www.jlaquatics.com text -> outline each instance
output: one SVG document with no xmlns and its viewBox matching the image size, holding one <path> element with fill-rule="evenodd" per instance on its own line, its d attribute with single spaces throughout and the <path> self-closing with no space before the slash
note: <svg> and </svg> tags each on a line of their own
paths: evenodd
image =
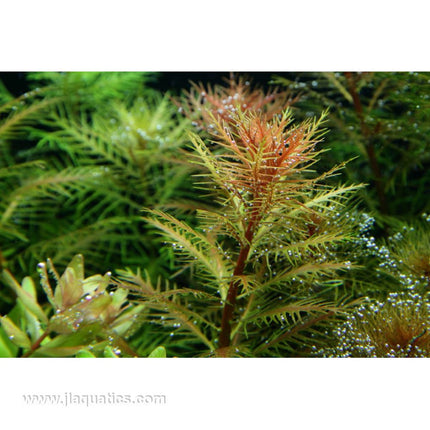
<svg viewBox="0 0 430 430">
<path fill-rule="evenodd" d="M 158 394 L 120 394 L 112 392 L 95 394 L 84 394 L 78 393 L 67 392 L 59 394 L 23 394 L 22 397 L 25 404 L 30 405 L 54 405 L 63 406 L 80 405 L 84 406 L 101 405 L 163 405 L 167 403 L 167 399 L 166 395 Z"/>
</svg>

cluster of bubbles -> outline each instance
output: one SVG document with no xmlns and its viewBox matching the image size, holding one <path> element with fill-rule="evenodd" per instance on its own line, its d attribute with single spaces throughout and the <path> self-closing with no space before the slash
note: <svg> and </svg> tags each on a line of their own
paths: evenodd
<svg viewBox="0 0 430 430">
<path fill-rule="evenodd" d="M 344 323 L 334 329 L 332 334 L 337 341 L 335 345 L 318 349 L 314 345 L 313 350 L 315 355 L 326 357 L 366 357 L 370 358 L 385 357 L 430 357 L 430 334 L 428 330 L 430 321 L 430 304 L 427 296 L 419 294 L 413 290 L 409 290 L 398 293 L 390 293 L 385 301 L 372 300 L 368 299 L 349 316 Z"/>
</svg>

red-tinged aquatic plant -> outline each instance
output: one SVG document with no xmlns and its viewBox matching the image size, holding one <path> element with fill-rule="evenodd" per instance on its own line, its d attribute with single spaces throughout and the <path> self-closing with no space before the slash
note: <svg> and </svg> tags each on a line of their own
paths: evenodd
<svg viewBox="0 0 430 430">
<path fill-rule="evenodd" d="M 211 176 L 226 193 L 227 200 L 222 201 L 223 206 L 227 206 L 231 198 L 237 199 L 228 217 L 241 225 L 241 230 L 237 236 L 240 244 L 240 249 L 232 277 L 243 277 L 246 263 L 256 234 L 264 224 L 281 222 L 292 208 L 300 206 L 300 195 L 315 184 L 314 180 L 307 179 L 300 173 L 310 165 L 317 154 L 313 149 L 320 138 L 317 131 L 322 118 L 318 121 L 309 121 L 296 127 L 291 127 L 291 118 L 289 112 L 285 111 L 282 116 L 268 121 L 266 115 L 250 111 L 246 113 L 240 112 L 230 119 L 228 124 L 220 120 L 214 121 L 216 143 L 227 151 L 223 154 L 211 159 L 203 142 L 195 141 L 197 150 L 211 171 Z M 223 313 L 220 338 L 220 348 L 228 346 L 230 341 L 230 324 L 241 282 L 233 279 L 229 286 Z"/>
<path fill-rule="evenodd" d="M 201 292 L 213 294 L 206 307 L 194 300 L 186 305 L 205 318 L 204 340 L 206 345 L 216 345 L 212 353 L 220 356 L 266 354 L 279 348 L 291 351 L 290 344 L 308 335 L 313 325 L 328 319 L 343 308 L 311 293 L 335 281 L 341 284 L 339 271 L 349 269 L 352 263 L 337 253 L 337 247 L 352 238 L 354 226 L 348 221 L 347 208 L 348 197 L 358 186 L 345 186 L 331 187 L 324 184 L 324 179 L 335 174 L 339 166 L 317 177 L 310 169 L 322 152 L 315 147 L 322 141 L 324 131 L 319 130 L 325 116 L 295 124 L 288 108 L 275 116 L 261 109 L 242 109 L 239 102 L 226 118 L 212 114 L 212 105 L 202 105 L 199 112 L 209 133 L 209 138 L 190 135 L 195 153 L 194 161 L 207 171 L 200 176 L 200 186 L 207 190 L 216 206 L 213 210 L 197 210 L 200 225 L 196 229 L 162 211 L 149 211 L 147 221 L 160 229 L 173 247 L 203 281 Z M 189 327 L 172 318 L 181 328 L 181 332 L 190 334 Z M 170 310 L 164 302 L 163 325 Z M 200 319 L 196 319 L 194 330 L 198 329 Z"/>
<path fill-rule="evenodd" d="M 289 91 L 280 91 L 277 87 L 266 92 L 262 89 L 251 86 L 251 82 L 242 76 L 235 79 L 232 75 L 227 81 L 227 86 L 217 85 L 213 87 L 209 86 L 206 88 L 201 84 L 192 83 L 191 89 L 185 93 L 186 97 L 180 101 L 176 101 L 180 111 L 193 121 L 201 129 L 208 129 L 209 132 L 213 127 L 213 118 L 218 118 L 227 122 L 234 122 L 233 118 L 236 113 L 249 111 L 265 113 L 269 119 L 280 113 L 299 99 L 299 96 L 295 96 Z"/>
</svg>

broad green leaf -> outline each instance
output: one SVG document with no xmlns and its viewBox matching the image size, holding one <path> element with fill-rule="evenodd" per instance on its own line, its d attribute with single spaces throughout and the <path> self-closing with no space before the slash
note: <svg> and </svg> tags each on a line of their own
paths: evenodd
<svg viewBox="0 0 430 430">
<path fill-rule="evenodd" d="M 76 354 L 76 358 L 96 358 L 96 356 L 89 351 L 84 349 L 81 350 L 77 352 L 79 353 Z"/>
<path fill-rule="evenodd" d="M 148 357 L 149 358 L 166 358 L 166 351 L 165 347 L 161 346 L 159 346 L 152 351 Z"/>
<path fill-rule="evenodd" d="M 83 281 L 84 279 L 84 259 L 82 254 L 78 254 L 73 257 L 73 258 L 69 264 L 68 263 L 68 268 L 72 268 L 74 272 L 78 281 Z"/>
<path fill-rule="evenodd" d="M 54 348 L 46 347 L 42 347 L 38 349 L 31 357 L 72 357 L 76 355 L 79 351 L 83 349 L 87 345 L 79 345 L 75 346 L 53 347 Z"/>
<path fill-rule="evenodd" d="M 83 288 L 84 294 L 91 294 L 96 290 L 100 291 L 104 291 L 106 288 L 110 283 L 110 272 L 109 272 L 104 275 L 103 276 L 99 274 L 91 276 L 87 278 L 83 281 Z"/>
<path fill-rule="evenodd" d="M 26 323 L 25 327 L 28 334 L 33 342 L 34 342 L 42 335 L 44 331 L 42 327 L 41 328 L 41 323 L 39 319 L 27 308 L 23 308 L 23 312 L 25 319 Z"/>
<path fill-rule="evenodd" d="M 104 357 L 107 358 L 118 358 L 117 353 L 116 355 L 112 348 L 112 347 L 108 345 L 108 346 L 105 347 L 104 352 Z"/>
<path fill-rule="evenodd" d="M 47 356 L 51 357 L 60 356 L 64 357 L 73 356 L 81 350 L 88 348 L 88 346 L 98 335 L 102 330 L 100 324 L 95 323 L 81 328 L 75 332 L 67 334 L 61 334 L 46 342 L 32 355 L 35 356 Z"/>
<path fill-rule="evenodd" d="M 30 277 L 28 276 L 23 279 L 21 284 L 24 291 L 25 291 L 31 295 L 36 301 L 37 299 L 37 293 L 35 285 L 33 279 Z"/>
<path fill-rule="evenodd" d="M 73 268 L 67 267 L 60 280 L 57 286 L 56 290 L 55 295 L 57 302 L 60 302 L 63 309 L 67 308 L 77 303 L 84 293 L 82 282 L 77 276 Z"/>
<path fill-rule="evenodd" d="M 17 352 L 18 350 L 17 346 L 13 344 L 6 334 L 2 326 L 0 326 L 0 358 L 15 357 L 16 357 Z"/>
<path fill-rule="evenodd" d="M 37 301 L 36 290 L 32 279 L 29 277 L 24 278 L 22 288 L 19 284 L 15 279 L 10 273 L 10 272 L 6 270 L 2 273 L 5 280 L 14 290 L 26 309 L 27 309 L 37 317 L 41 321 L 46 324 L 48 323 L 48 319 L 40 306 Z"/>
<path fill-rule="evenodd" d="M 112 305 L 115 309 L 117 312 L 120 309 L 127 297 L 128 293 L 127 289 L 122 288 L 118 288 L 112 295 Z"/>
<path fill-rule="evenodd" d="M 130 308 L 121 313 L 119 317 L 115 319 L 112 325 L 111 323 L 111 327 L 120 337 L 126 334 L 128 330 L 132 327 L 135 322 L 138 315 L 145 307 L 145 305 L 137 305 Z"/>
<path fill-rule="evenodd" d="M 0 320 L 3 328 L 10 340 L 16 345 L 23 348 L 28 349 L 31 347 L 31 342 L 27 335 L 10 320 L 7 316 L 0 317 Z"/>
</svg>

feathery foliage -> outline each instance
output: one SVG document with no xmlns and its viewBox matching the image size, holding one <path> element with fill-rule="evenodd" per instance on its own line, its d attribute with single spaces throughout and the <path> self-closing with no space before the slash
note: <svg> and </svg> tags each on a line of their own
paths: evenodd
<svg viewBox="0 0 430 430">
<path fill-rule="evenodd" d="M 336 208 L 344 213 L 349 197 L 359 186 L 328 187 L 322 180 L 337 173 L 336 167 L 321 175 L 312 175 L 310 169 L 322 153 L 315 146 L 322 141 L 323 132 L 319 131 L 325 115 L 317 120 L 308 120 L 295 125 L 288 109 L 276 115 L 270 115 L 261 109 L 243 109 L 243 95 L 226 95 L 229 108 L 228 117 L 214 114 L 213 91 L 209 90 L 208 107 L 200 100 L 190 104 L 190 93 L 186 102 L 188 116 L 201 115 L 205 124 L 203 138 L 197 135 L 190 136 L 195 155 L 192 161 L 205 168 L 207 172 L 199 175 L 199 187 L 209 192 L 215 205 L 213 209 L 200 210 L 198 231 L 164 212 L 151 211 L 146 220 L 159 229 L 171 245 L 201 277 L 205 284 L 199 290 L 211 293 L 218 302 L 218 315 L 211 315 L 211 320 L 216 319 L 217 331 L 210 336 L 217 349 L 209 352 L 219 355 L 245 355 L 269 349 L 262 346 L 269 341 L 263 329 L 256 330 L 257 325 L 264 325 L 271 334 L 270 346 L 278 350 L 292 350 L 290 343 L 296 334 L 293 328 L 303 324 L 303 318 L 317 322 L 338 312 L 338 307 L 326 297 L 311 297 L 308 292 L 318 285 L 324 290 L 324 283 L 340 277 L 340 271 L 350 269 L 352 263 L 337 258 L 336 247 L 354 236 L 353 230 L 338 213 L 338 220 L 330 213 Z M 287 327 L 291 328 L 291 337 L 279 335 Z M 303 328 L 309 329 L 313 324 L 306 323 Z M 325 257 L 330 247 L 330 258 Z"/>
<path fill-rule="evenodd" d="M 369 188 L 361 195 L 370 211 L 387 216 L 415 216 L 424 211 L 428 211 L 428 199 L 421 198 L 430 187 L 429 166 L 430 149 L 427 136 L 429 132 L 429 105 L 430 74 L 413 72 L 409 73 L 380 72 L 368 73 L 325 73 L 297 73 L 293 79 L 287 76 L 279 76 L 274 79 L 276 83 L 287 87 L 292 91 L 301 91 L 302 96 L 296 105 L 298 115 L 308 115 L 325 107 L 330 109 L 329 124 L 331 131 L 330 145 L 333 149 L 326 158 L 327 162 L 335 162 L 356 157 L 346 168 L 345 173 L 350 181 L 369 183 Z"/>
<path fill-rule="evenodd" d="M 147 231 L 140 218 L 141 207 L 180 206 L 182 211 L 193 205 L 193 197 L 188 192 L 188 166 L 180 150 L 185 141 L 185 121 L 177 118 L 167 95 L 163 96 L 142 86 L 146 79 L 144 74 L 96 73 L 45 74 L 37 73 L 29 76 L 45 83 L 44 87 L 31 91 L 16 99 L 4 98 L 8 100 L 0 109 L 0 158 L 1 195 L 0 210 L 0 232 L 3 263 L 13 272 L 34 273 L 37 262 L 49 256 L 54 262 L 65 265 L 75 253 L 85 253 L 93 270 L 129 265 L 146 265 L 157 273 L 164 273 L 166 261 L 154 264 L 149 262 L 160 261 L 157 248 L 142 239 Z"/>
<path fill-rule="evenodd" d="M 426 156 L 427 74 L 361 73 L 303 73 L 275 77 L 275 82 L 289 89 L 254 86 L 249 78 L 231 76 L 224 85 L 194 84 L 175 100 L 148 87 L 154 75 L 138 73 L 30 73 L 31 89 L 17 98 L 0 84 L 0 262 L 3 272 L 0 282 L 0 356 L 30 356 L 107 357 L 128 356 L 150 357 L 411 356 L 428 356 L 427 337 L 430 237 L 428 233 Z M 85 278 L 82 253 L 91 273 L 109 273 Z M 40 272 L 41 290 L 31 277 Z M 66 267 L 61 277 L 55 267 Z"/>
</svg>

